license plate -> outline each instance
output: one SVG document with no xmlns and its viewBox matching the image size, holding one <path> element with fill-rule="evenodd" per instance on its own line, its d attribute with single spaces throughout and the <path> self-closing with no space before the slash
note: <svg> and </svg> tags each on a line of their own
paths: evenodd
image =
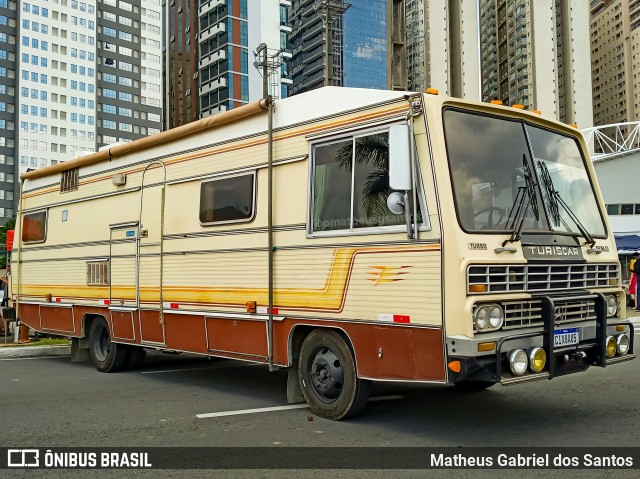
<svg viewBox="0 0 640 479">
<path fill-rule="evenodd" d="M 579 337 L 578 328 L 571 328 L 567 329 L 554 330 L 554 347 L 556 348 L 568 346 L 575 345 L 579 343 Z"/>
</svg>

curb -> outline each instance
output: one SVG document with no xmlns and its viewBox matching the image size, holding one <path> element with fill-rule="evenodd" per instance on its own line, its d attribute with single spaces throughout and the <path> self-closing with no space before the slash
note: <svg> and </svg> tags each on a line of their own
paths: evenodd
<svg viewBox="0 0 640 479">
<path fill-rule="evenodd" d="M 70 356 L 71 345 L 49 345 L 47 346 L 35 346 L 13 347 L 4 347 L 0 348 L 0 359 L 31 358 L 35 357 L 56 356 Z"/>
</svg>

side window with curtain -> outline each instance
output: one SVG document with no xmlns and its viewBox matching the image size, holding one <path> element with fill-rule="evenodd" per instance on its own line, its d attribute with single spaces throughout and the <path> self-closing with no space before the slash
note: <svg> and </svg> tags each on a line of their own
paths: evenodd
<svg viewBox="0 0 640 479">
<path fill-rule="evenodd" d="M 393 215 L 387 208 L 387 198 L 392 191 L 389 187 L 389 136 L 387 131 L 357 135 L 352 137 L 314 145 L 312 153 L 312 192 L 311 233 L 335 231 L 358 231 L 389 226 L 402 226 L 406 224 L 405 215 Z"/>
<path fill-rule="evenodd" d="M 23 216 L 22 227 L 22 241 L 26 243 L 33 243 L 44 242 L 46 238 L 47 224 L 47 210 L 36 212 L 28 213 Z"/>
</svg>

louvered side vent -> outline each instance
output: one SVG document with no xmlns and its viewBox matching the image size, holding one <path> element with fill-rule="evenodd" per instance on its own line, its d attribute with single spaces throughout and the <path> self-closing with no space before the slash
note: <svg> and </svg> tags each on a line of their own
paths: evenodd
<svg viewBox="0 0 640 479">
<path fill-rule="evenodd" d="M 100 286 L 109 285 L 109 269 L 107 261 L 102 261 L 98 262 L 87 262 L 87 285 L 93 285 Z"/>
<path fill-rule="evenodd" d="M 79 177 L 79 168 L 73 168 L 61 172 L 60 192 L 64 192 L 73 191 L 78 189 Z"/>
</svg>

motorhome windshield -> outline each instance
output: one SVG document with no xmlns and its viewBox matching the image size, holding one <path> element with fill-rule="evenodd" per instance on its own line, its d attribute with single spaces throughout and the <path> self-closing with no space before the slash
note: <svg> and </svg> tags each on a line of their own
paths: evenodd
<svg viewBox="0 0 640 479">
<path fill-rule="evenodd" d="M 605 236 L 605 228 L 577 141 L 572 138 L 514 120 L 491 117 L 448 108 L 444 114 L 445 134 L 457 215 L 462 228 L 469 232 L 489 232 L 512 233 L 516 216 L 522 217 L 522 230 L 533 232 L 554 231 L 579 236 L 581 225 L 593 236 Z M 577 224 L 567 209 L 571 211 L 581 224 Z"/>
</svg>

